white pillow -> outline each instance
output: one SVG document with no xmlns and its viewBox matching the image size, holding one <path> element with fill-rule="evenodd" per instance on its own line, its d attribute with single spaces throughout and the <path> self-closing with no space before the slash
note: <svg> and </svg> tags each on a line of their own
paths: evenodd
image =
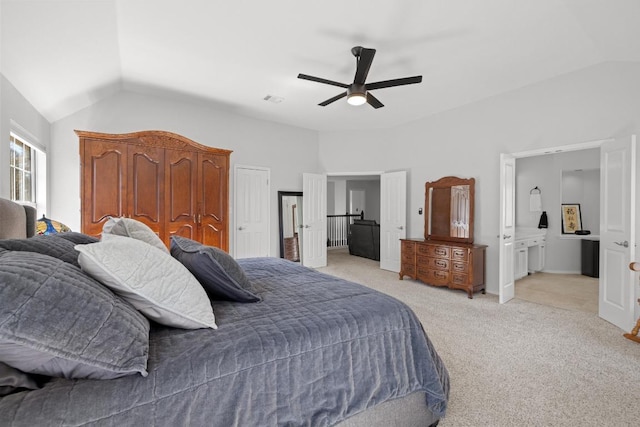
<svg viewBox="0 0 640 427">
<path fill-rule="evenodd" d="M 162 250 L 168 254 L 169 250 L 159 237 L 150 227 L 143 223 L 134 219 L 124 217 L 120 218 L 116 218 L 110 217 L 103 226 L 102 233 L 102 240 L 107 240 L 113 235 L 128 237 L 142 241 Z"/>
<path fill-rule="evenodd" d="M 76 245 L 75 249 L 79 252 L 78 263 L 85 272 L 108 287 L 129 302 L 147 317 L 159 323 L 185 329 L 211 328 L 217 329 L 212 307 L 205 291 L 194 276 L 178 261 L 169 255 L 146 243 L 135 239 L 113 235 L 106 241 L 84 245 Z"/>
</svg>

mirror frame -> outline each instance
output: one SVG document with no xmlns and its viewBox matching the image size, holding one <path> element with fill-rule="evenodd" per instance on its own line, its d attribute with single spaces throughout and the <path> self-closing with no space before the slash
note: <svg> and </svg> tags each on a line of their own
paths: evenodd
<svg viewBox="0 0 640 427">
<path fill-rule="evenodd" d="M 284 247 L 283 224 L 283 197 L 290 196 L 298 196 L 302 197 L 304 192 L 296 191 L 278 191 L 278 206 L 279 228 L 279 234 L 280 246 L 279 250 L 280 254 L 280 258 L 284 258 Z"/>
<path fill-rule="evenodd" d="M 474 237 L 474 221 L 475 187 L 475 178 L 466 179 L 453 176 L 447 176 L 435 181 L 425 183 L 425 212 L 424 235 L 425 239 L 430 240 L 438 240 L 465 243 L 473 243 Z M 439 235 L 429 234 L 429 228 L 431 216 L 431 206 L 429 198 L 431 188 L 448 188 L 460 185 L 469 185 L 469 238 L 454 237 L 449 235 Z"/>
</svg>

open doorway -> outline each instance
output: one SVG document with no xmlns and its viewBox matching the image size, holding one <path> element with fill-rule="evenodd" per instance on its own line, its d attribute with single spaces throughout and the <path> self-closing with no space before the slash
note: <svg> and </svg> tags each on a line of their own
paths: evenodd
<svg viewBox="0 0 640 427">
<path fill-rule="evenodd" d="M 338 254 L 345 256 L 362 256 L 376 261 L 380 261 L 380 244 L 379 231 L 380 227 L 381 183 L 380 173 L 368 173 L 366 174 L 332 175 L 327 176 L 327 211 L 328 219 L 335 224 L 328 223 L 328 250 L 332 252 L 334 256 Z M 354 232 L 354 228 L 357 233 L 354 240 L 350 233 Z"/>
<path fill-rule="evenodd" d="M 552 306 L 598 314 L 598 256 L 583 257 L 584 248 L 599 244 L 600 202 L 600 148 L 585 148 L 580 150 L 564 152 L 553 151 L 539 155 L 516 158 L 515 177 L 516 222 L 515 235 L 515 298 Z M 578 207 L 576 224 L 571 227 L 563 219 L 561 206 Z M 576 228 L 587 234 L 578 235 L 574 232 Z"/>
<path fill-rule="evenodd" d="M 640 292 L 636 290 L 633 271 L 629 269 L 630 262 L 635 259 L 635 232 L 637 203 L 636 190 L 636 171 L 637 155 L 635 134 L 617 138 L 529 152 L 509 154 L 502 153 L 500 157 L 500 214 L 499 299 L 502 304 L 514 297 L 515 291 L 514 279 L 515 237 L 515 179 L 516 159 L 560 152 L 574 152 L 590 148 L 600 147 L 600 186 L 599 263 L 598 316 L 624 330 L 630 329 L 635 321 L 634 313 L 636 309 L 635 300 Z M 577 206 L 573 204 L 566 212 L 562 211 L 568 206 L 561 206 L 561 221 L 569 220 L 570 228 L 579 229 L 575 226 Z"/>
</svg>

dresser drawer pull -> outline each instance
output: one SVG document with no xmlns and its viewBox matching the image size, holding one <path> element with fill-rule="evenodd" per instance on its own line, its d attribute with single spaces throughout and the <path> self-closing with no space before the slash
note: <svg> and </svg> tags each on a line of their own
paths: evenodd
<svg viewBox="0 0 640 427">
<path fill-rule="evenodd" d="M 447 253 L 446 249 L 438 248 L 435 249 L 435 254 L 443 256 L 448 254 Z"/>
<path fill-rule="evenodd" d="M 436 260 L 435 263 L 435 265 L 439 267 L 446 268 L 447 266 L 447 265 L 446 261 L 440 260 Z"/>
</svg>

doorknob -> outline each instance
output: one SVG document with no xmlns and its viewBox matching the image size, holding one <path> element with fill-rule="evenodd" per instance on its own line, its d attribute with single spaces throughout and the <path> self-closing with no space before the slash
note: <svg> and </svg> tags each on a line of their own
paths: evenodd
<svg viewBox="0 0 640 427">
<path fill-rule="evenodd" d="M 404 228 L 402 225 L 397 227 L 399 230 L 403 230 Z"/>
<path fill-rule="evenodd" d="M 310 228 L 310 225 L 304 225 L 304 228 Z"/>
<path fill-rule="evenodd" d="M 244 227 L 240 226 L 239 225 L 238 230 L 244 230 Z"/>
<path fill-rule="evenodd" d="M 628 241 L 623 241 L 625 242 L 613 242 L 617 245 L 622 246 L 626 248 L 629 247 Z"/>
<path fill-rule="evenodd" d="M 511 235 L 505 235 L 507 234 L 503 235 L 503 239 L 508 239 L 512 237 Z"/>
</svg>

